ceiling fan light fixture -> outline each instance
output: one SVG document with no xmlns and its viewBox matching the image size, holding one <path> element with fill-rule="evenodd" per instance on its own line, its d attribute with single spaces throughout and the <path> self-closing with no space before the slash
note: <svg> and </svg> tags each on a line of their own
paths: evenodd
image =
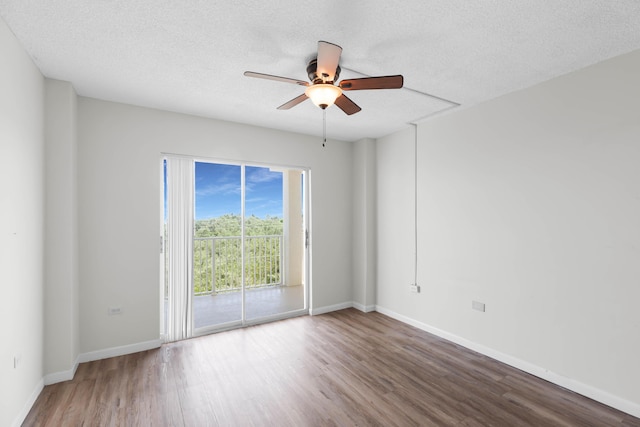
<svg viewBox="0 0 640 427">
<path fill-rule="evenodd" d="M 315 84 L 308 87 L 305 91 L 305 95 L 310 98 L 315 105 L 323 109 L 325 109 L 330 106 L 334 104 L 337 98 L 342 95 L 342 89 L 339 87 L 332 84 Z"/>
<path fill-rule="evenodd" d="M 307 73 L 311 84 L 297 79 L 247 71 L 244 74 L 245 76 L 295 84 L 307 87 L 304 93 L 277 107 L 278 110 L 289 110 L 310 98 L 314 104 L 324 110 L 335 103 L 345 114 L 351 115 L 361 111 L 360 107 L 342 92 L 349 91 L 384 89 L 398 89 L 403 87 L 403 75 L 397 75 L 357 78 L 337 81 L 341 70 L 339 63 L 342 50 L 340 46 L 324 41 L 319 41 L 317 57 L 310 60 L 307 67 Z"/>
</svg>

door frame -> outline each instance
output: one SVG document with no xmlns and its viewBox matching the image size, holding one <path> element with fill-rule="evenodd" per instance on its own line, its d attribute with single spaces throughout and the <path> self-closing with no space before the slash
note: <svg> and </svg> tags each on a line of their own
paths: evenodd
<svg viewBox="0 0 640 427">
<path fill-rule="evenodd" d="M 196 162 L 214 163 L 241 166 L 241 233 L 243 245 L 242 256 L 242 295 L 241 320 L 193 329 L 193 337 L 205 335 L 216 332 L 254 325 L 309 314 L 311 303 L 312 286 L 311 279 L 311 246 L 311 168 L 309 167 L 223 159 L 198 156 L 178 155 L 189 158 Z M 284 170 L 296 170 L 301 172 L 302 184 L 303 234 L 307 237 L 303 249 L 303 305 L 302 309 L 251 319 L 246 319 L 245 288 L 245 261 L 244 257 L 245 215 L 245 174 L 247 166 Z M 168 156 L 177 156 L 170 153 L 161 153 L 160 166 L 160 207 L 160 306 L 160 325 L 161 337 L 165 338 L 166 330 L 165 259 L 165 180 L 164 160 Z M 189 286 L 193 293 L 193 281 Z M 192 307 L 191 316 L 195 313 Z"/>
</svg>

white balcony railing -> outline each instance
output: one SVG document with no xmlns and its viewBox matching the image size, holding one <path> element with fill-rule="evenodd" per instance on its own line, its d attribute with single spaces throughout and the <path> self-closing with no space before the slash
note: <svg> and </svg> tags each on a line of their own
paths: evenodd
<svg viewBox="0 0 640 427">
<path fill-rule="evenodd" d="M 194 295 L 203 295 L 222 292 L 239 291 L 242 286 L 242 264 L 241 237 L 237 236 L 229 237 L 194 237 Z M 266 236 L 245 236 L 245 288 L 255 288 L 278 285 L 282 284 L 283 246 L 283 235 L 270 235 Z"/>
</svg>

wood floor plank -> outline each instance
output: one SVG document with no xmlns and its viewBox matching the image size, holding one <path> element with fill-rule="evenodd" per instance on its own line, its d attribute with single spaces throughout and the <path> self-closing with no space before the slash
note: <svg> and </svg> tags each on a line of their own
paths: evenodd
<svg viewBox="0 0 640 427">
<path fill-rule="evenodd" d="M 45 387 L 23 424 L 27 426 L 405 426 L 597 426 L 640 427 L 640 420 L 425 332 L 378 313 L 362 313 L 353 308 L 318 316 L 305 316 L 164 345 L 159 349 L 81 364 L 73 380 Z"/>
</svg>

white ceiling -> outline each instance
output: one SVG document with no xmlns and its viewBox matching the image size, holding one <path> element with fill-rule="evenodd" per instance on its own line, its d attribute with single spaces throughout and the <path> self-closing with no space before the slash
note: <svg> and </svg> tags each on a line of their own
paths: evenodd
<svg viewBox="0 0 640 427">
<path fill-rule="evenodd" d="M 383 136 L 452 107 L 473 105 L 633 50 L 640 49 L 640 0 L 488 0 L 473 2 L 466 0 L 345 1 L 243 0 L 0 0 L 0 13 L 45 76 L 72 82 L 79 95 L 321 136 L 322 132 L 322 112 L 309 101 L 285 112 L 275 108 L 304 91 L 299 85 L 243 77 L 243 72 L 247 70 L 306 80 L 306 63 L 316 53 L 318 39 L 342 45 L 342 77 L 404 74 L 406 88 L 398 90 L 352 92 L 348 94 L 363 110 L 349 117 L 334 106 L 327 110 L 327 133 L 330 138 L 346 140 Z"/>
</svg>

